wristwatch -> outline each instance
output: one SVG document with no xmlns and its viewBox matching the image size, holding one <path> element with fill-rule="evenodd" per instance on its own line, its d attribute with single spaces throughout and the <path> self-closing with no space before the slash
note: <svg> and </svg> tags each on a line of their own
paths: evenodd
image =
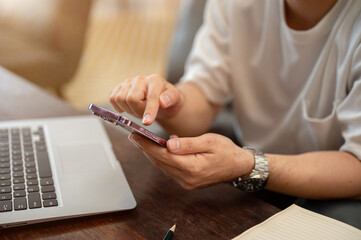
<svg viewBox="0 0 361 240">
<path fill-rule="evenodd" d="M 254 168 L 249 176 L 243 176 L 239 177 L 234 181 L 233 182 L 234 187 L 236 187 L 246 192 L 254 192 L 259 191 L 264 189 L 267 183 L 269 174 L 268 171 L 268 161 L 267 159 L 262 152 L 256 150 L 252 148 L 247 147 L 243 147 L 243 149 L 247 150 L 253 153 L 255 162 L 255 164 Z"/>
</svg>

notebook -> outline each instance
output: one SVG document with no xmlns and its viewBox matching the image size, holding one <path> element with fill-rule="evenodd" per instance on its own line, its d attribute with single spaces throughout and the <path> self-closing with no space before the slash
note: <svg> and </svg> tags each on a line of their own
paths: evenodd
<svg viewBox="0 0 361 240">
<path fill-rule="evenodd" d="M 136 202 L 119 163 L 113 152 L 111 143 L 100 120 L 92 116 L 61 117 L 59 118 L 6 121 L 0 122 L 0 228 L 19 226 L 47 221 L 132 209 L 136 207 Z"/>
<path fill-rule="evenodd" d="M 361 230 L 347 224 L 320 214 L 316 213 L 294 204 L 271 217 L 265 221 L 251 228 L 232 240 L 251 240 L 255 239 L 260 240 L 336 240 L 342 239 L 353 240 L 361 240 Z"/>
</svg>

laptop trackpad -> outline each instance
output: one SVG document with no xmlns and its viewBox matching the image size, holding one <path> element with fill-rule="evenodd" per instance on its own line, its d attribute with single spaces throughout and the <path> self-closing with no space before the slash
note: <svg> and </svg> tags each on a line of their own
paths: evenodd
<svg viewBox="0 0 361 240">
<path fill-rule="evenodd" d="M 100 173 L 107 170 L 111 169 L 112 167 L 109 161 L 109 159 L 105 151 L 103 144 L 98 142 L 92 143 L 80 143 L 61 145 L 57 146 L 58 153 L 60 157 L 60 161 L 62 166 L 63 174 L 79 174 L 79 172 L 90 174 L 92 174 L 95 172 Z"/>
</svg>

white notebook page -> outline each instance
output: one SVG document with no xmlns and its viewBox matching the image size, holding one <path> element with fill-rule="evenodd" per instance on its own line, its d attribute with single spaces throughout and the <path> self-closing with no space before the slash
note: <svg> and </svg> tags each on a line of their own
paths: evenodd
<svg viewBox="0 0 361 240">
<path fill-rule="evenodd" d="M 361 240 L 361 230 L 331 218 L 321 215 L 300 207 L 294 204 L 279 213 L 276 214 L 265 221 L 255 226 L 236 237 L 232 240 L 249 240 L 253 239 L 262 240 L 319 240 Z"/>
</svg>

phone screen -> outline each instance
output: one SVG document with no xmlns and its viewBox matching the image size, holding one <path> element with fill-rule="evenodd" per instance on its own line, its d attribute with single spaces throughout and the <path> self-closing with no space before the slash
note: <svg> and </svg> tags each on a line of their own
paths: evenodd
<svg viewBox="0 0 361 240">
<path fill-rule="evenodd" d="M 92 114 L 101 118 L 104 120 L 114 124 L 117 125 L 121 126 L 128 130 L 128 131 L 137 133 L 143 136 L 164 147 L 166 147 L 166 143 L 167 141 L 141 126 L 124 117 L 113 112 L 96 105 L 92 104 L 90 104 L 88 108 L 88 109 L 92 111 Z"/>
</svg>

